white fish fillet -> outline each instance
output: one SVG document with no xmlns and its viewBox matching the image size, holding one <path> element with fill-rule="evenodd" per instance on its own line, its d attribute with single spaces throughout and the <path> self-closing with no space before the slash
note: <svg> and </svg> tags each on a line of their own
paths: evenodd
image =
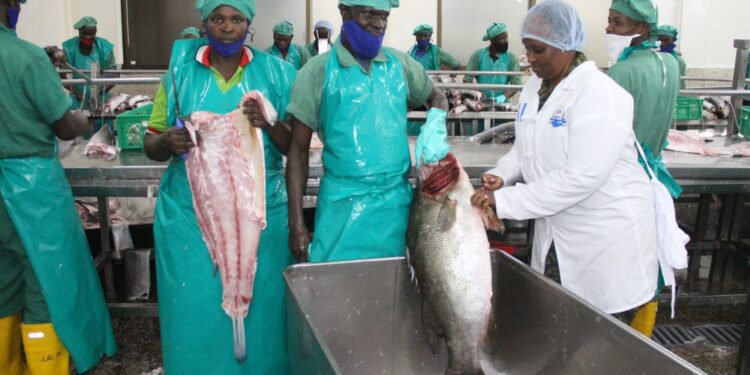
<svg viewBox="0 0 750 375">
<path fill-rule="evenodd" d="M 113 135 L 108 126 L 105 125 L 91 137 L 84 149 L 84 155 L 85 155 L 91 158 L 103 158 L 107 160 L 114 160 L 117 156 L 119 150 L 116 146 L 112 145 Z"/>
<path fill-rule="evenodd" d="M 744 143 L 737 144 L 730 147 L 709 147 L 700 136 L 688 132 L 682 131 L 670 130 L 667 138 L 668 142 L 667 150 L 687 153 L 691 153 L 712 156 L 745 156 L 747 146 L 743 146 Z"/>
<path fill-rule="evenodd" d="M 265 172 L 262 130 L 252 127 L 239 108 L 225 116 L 206 112 L 192 113 L 190 124 L 200 135 L 200 143 L 191 150 L 187 159 L 188 176 L 193 196 L 193 203 L 201 233 L 215 265 L 219 270 L 223 288 L 222 308 L 233 321 L 235 357 L 240 363 L 246 356 L 244 323 L 252 298 L 253 284 L 257 266 L 257 253 L 261 232 L 266 226 L 265 187 Z"/>
</svg>

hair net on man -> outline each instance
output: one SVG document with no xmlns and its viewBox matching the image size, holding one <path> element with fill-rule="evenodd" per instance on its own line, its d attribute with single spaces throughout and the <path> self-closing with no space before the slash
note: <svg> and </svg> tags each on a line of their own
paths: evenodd
<svg viewBox="0 0 750 375">
<path fill-rule="evenodd" d="M 393 8 L 398 8 L 400 0 L 339 0 L 339 5 L 354 6 L 368 6 L 378 10 L 389 11 Z"/>
<path fill-rule="evenodd" d="M 417 26 L 416 26 L 414 30 L 413 31 L 413 35 L 418 35 L 416 34 L 422 33 L 433 34 L 433 27 L 427 24 L 422 24 Z"/>
<path fill-rule="evenodd" d="M 274 34 L 286 36 L 292 36 L 294 33 L 293 26 L 290 22 L 286 21 L 283 21 L 278 23 L 274 26 L 272 30 Z"/>
<path fill-rule="evenodd" d="M 333 25 L 330 21 L 324 20 L 320 20 L 314 24 L 314 29 L 322 28 L 326 28 L 329 32 L 331 34 L 333 34 L 334 30 L 334 26 Z"/>
<path fill-rule="evenodd" d="M 662 25 L 658 27 L 657 35 L 660 36 L 666 36 L 670 37 L 675 40 L 677 40 L 678 30 L 674 27 L 670 25 Z"/>
<path fill-rule="evenodd" d="M 200 38 L 200 31 L 201 30 L 196 27 L 186 27 L 180 34 L 183 39 L 190 35 L 193 35 L 199 38 Z"/>
<path fill-rule="evenodd" d="M 611 5 L 610 10 L 620 13 L 627 17 L 639 22 L 643 22 L 649 24 L 652 32 L 656 31 L 658 23 L 658 10 L 653 0 L 613 0 Z"/>
<path fill-rule="evenodd" d="M 74 29 L 80 30 L 81 29 L 85 27 L 96 27 L 97 25 L 97 21 L 94 17 L 88 16 L 86 16 L 81 18 L 78 22 L 74 24 Z"/>
<path fill-rule="evenodd" d="M 573 51 L 580 50 L 584 43 L 585 39 L 584 27 L 579 15 L 573 6 L 567 2 L 562 0 L 545 0 L 530 9 L 523 22 L 521 30 L 521 39 L 527 38 L 537 40 L 563 51 Z"/>
<path fill-rule="evenodd" d="M 236 9 L 246 17 L 250 21 L 255 18 L 256 10 L 256 0 L 196 0 L 195 8 L 200 12 L 202 20 L 206 20 L 213 11 L 220 6 L 225 5 L 230 6 Z"/>
<path fill-rule="evenodd" d="M 485 36 L 483 37 L 483 41 L 488 41 L 493 38 L 503 33 L 507 32 L 507 27 L 505 23 L 494 23 L 487 28 Z"/>
</svg>

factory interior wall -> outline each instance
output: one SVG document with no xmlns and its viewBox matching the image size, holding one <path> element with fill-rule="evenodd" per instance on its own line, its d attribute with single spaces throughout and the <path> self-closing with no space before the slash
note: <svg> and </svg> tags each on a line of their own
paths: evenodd
<svg viewBox="0 0 750 375">
<path fill-rule="evenodd" d="M 672 24 L 680 29 L 680 48 L 689 67 L 697 69 L 719 68 L 724 69 L 733 67 L 735 54 L 733 39 L 750 37 L 750 28 L 746 27 L 750 16 L 747 0 L 656 0 L 660 7 L 662 23 Z M 118 63 L 122 63 L 122 31 L 121 0 L 32 0 L 24 5 L 18 29 L 20 37 L 42 46 L 56 44 L 78 34 L 72 26 L 81 16 L 90 15 L 99 19 L 99 35 L 113 42 L 116 46 L 115 52 Z M 481 39 L 487 26 L 494 21 L 506 22 L 509 28 L 511 51 L 520 54 L 523 50 L 518 33 L 527 5 L 527 1 L 511 0 L 442 0 L 443 8 L 441 26 L 442 46 L 465 64 L 473 51 L 486 45 Z M 271 43 L 271 26 L 284 18 L 296 25 L 295 43 L 303 44 L 312 37 L 305 18 L 308 0 L 276 0 L 272 1 L 258 1 L 258 15 L 254 23 L 256 35 L 253 45 L 263 49 Z M 419 23 L 438 25 L 437 0 L 410 0 L 401 2 L 401 7 L 393 10 L 384 44 L 406 51 L 414 42 L 411 30 Z M 569 0 L 576 6 L 584 21 L 588 37 L 584 52 L 601 66 L 606 66 L 607 58 L 603 40 L 609 1 Z M 338 35 L 341 23 L 337 7 L 338 0 L 309 0 L 311 20 L 327 19 L 333 22 Z M 193 0 L 185 0 L 192 8 Z"/>
</svg>

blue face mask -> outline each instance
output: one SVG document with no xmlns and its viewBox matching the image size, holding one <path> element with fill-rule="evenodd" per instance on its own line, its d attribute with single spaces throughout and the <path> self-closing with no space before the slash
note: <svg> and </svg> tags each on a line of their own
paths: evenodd
<svg viewBox="0 0 750 375">
<path fill-rule="evenodd" d="M 668 53 L 672 53 L 676 47 L 676 45 L 675 43 L 671 43 L 669 44 L 662 44 L 660 50 L 662 52 Z"/>
<path fill-rule="evenodd" d="M 342 34 L 345 40 L 358 58 L 366 60 L 371 60 L 377 56 L 382 46 L 384 35 L 376 36 L 365 30 L 354 20 L 348 20 L 343 23 Z"/>
<path fill-rule="evenodd" d="M 431 42 L 429 39 L 425 39 L 423 40 L 417 40 L 417 43 L 418 49 L 422 50 L 426 50 L 431 44 Z"/>
<path fill-rule="evenodd" d="M 18 8 L 7 8 L 8 27 L 11 29 L 15 30 L 19 18 L 20 12 L 20 7 Z"/>
<path fill-rule="evenodd" d="M 234 43 L 228 44 L 223 43 L 213 38 L 210 33 L 206 34 L 210 47 L 222 56 L 226 57 L 230 57 L 236 55 L 242 48 L 244 44 L 245 36 L 244 36 Z"/>
</svg>

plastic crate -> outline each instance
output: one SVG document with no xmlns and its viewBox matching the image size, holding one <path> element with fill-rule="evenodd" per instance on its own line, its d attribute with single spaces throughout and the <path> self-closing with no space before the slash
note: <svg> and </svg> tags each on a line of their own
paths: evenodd
<svg viewBox="0 0 750 375">
<path fill-rule="evenodd" d="M 676 105 L 675 118 L 676 121 L 681 121 L 700 120 L 702 116 L 703 99 L 691 97 L 678 97 Z"/>
<path fill-rule="evenodd" d="M 739 126 L 740 132 L 746 139 L 750 140 L 750 106 L 745 106 L 747 107 L 742 107 L 739 113 Z"/>
<path fill-rule="evenodd" d="M 124 150 L 132 150 L 143 149 L 143 140 L 148 124 L 148 120 L 151 115 L 153 104 L 149 104 L 121 114 L 116 117 L 117 139 L 118 146 Z"/>
</svg>

